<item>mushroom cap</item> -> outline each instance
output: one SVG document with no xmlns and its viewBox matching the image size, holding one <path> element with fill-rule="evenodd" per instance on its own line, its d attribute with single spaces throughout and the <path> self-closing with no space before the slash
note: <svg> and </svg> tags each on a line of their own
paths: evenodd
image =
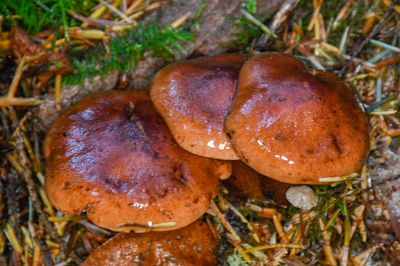
<svg viewBox="0 0 400 266">
<path fill-rule="evenodd" d="M 197 221 L 186 227 L 178 230 L 166 232 L 151 232 L 142 234 L 128 233 L 120 233 L 93 251 L 81 265 L 82 266 L 98 265 L 109 266 L 119 265 L 120 266 L 127 266 L 140 265 L 144 266 L 163 265 L 216 265 L 216 256 L 214 255 L 216 247 L 216 242 L 207 223 Z"/>
<path fill-rule="evenodd" d="M 232 195 L 243 198 L 262 199 L 270 199 L 279 204 L 284 205 L 288 203 L 285 194 L 291 185 L 286 183 L 283 183 L 260 174 L 241 161 L 233 161 L 232 164 L 232 176 L 223 182 L 224 184 Z"/>
<path fill-rule="evenodd" d="M 224 119 L 230 107 L 235 93 L 239 71 L 245 59 L 244 55 L 236 54 L 225 54 L 216 56 L 204 57 L 171 64 L 160 70 L 154 79 L 151 88 L 151 98 L 156 108 L 170 129 L 178 144 L 185 149 L 195 154 L 206 157 L 227 160 L 237 160 L 238 156 L 231 147 L 230 142 L 223 128 Z"/>
<path fill-rule="evenodd" d="M 239 157 L 251 167 L 262 174 L 283 182 L 298 184 L 303 183 L 316 184 L 320 183 L 320 177 L 330 177 L 347 175 L 359 170 L 367 154 L 369 141 L 367 118 L 350 89 L 335 74 L 318 71 L 309 72 L 304 64 L 290 55 L 275 53 L 263 53 L 253 57 L 244 64 L 240 72 L 237 93 L 230 114 L 226 117 L 225 128 L 231 138 L 231 142 Z"/>
<path fill-rule="evenodd" d="M 86 211 L 89 220 L 102 227 L 117 231 L 129 231 L 142 232 L 152 230 L 173 230 L 185 226 L 194 221 L 207 211 L 211 200 L 217 193 L 219 186 L 219 175 L 230 176 L 230 170 L 226 162 L 196 156 L 186 151 L 177 145 L 164 122 L 154 109 L 147 92 L 143 91 L 121 92 L 113 91 L 94 94 L 85 98 L 63 113 L 52 125 L 45 140 L 46 176 L 45 186 L 49 198 L 55 207 L 68 214 L 79 214 Z"/>
</svg>

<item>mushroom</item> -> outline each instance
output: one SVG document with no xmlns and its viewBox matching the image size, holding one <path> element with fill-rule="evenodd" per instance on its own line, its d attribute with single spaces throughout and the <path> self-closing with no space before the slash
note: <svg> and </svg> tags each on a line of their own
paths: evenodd
<svg viewBox="0 0 400 266">
<path fill-rule="evenodd" d="M 195 154 L 206 157 L 227 160 L 238 160 L 237 154 L 231 149 L 230 142 L 223 129 L 224 120 L 232 101 L 236 88 L 238 73 L 245 59 L 244 55 L 236 54 L 225 54 L 216 56 L 204 57 L 171 64 L 160 70 L 154 79 L 151 88 L 151 98 L 156 108 L 170 129 L 178 144 L 185 149 Z"/>
<path fill-rule="evenodd" d="M 228 189 L 230 193 L 236 197 L 242 198 L 263 199 L 267 198 L 272 200 L 278 204 L 286 205 L 288 202 L 286 199 L 285 194 L 291 185 L 286 183 L 283 183 L 262 175 L 257 172 L 251 168 L 241 161 L 233 161 L 232 164 L 232 176 L 223 182 Z"/>
<path fill-rule="evenodd" d="M 367 154 L 369 141 L 367 118 L 350 89 L 335 74 L 319 71 L 309 71 L 304 64 L 292 56 L 278 53 L 263 53 L 253 57 L 244 63 L 239 76 L 237 93 L 232 108 L 225 121 L 225 128 L 238 155 L 246 164 L 262 174 L 283 182 L 297 184 L 307 183 L 312 184 L 321 184 L 321 178 L 348 175 L 360 169 Z"/>
<path fill-rule="evenodd" d="M 216 248 L 216 241 L 207 223 L 198 221 L 186 227 L 178 230 L 166 232 L 151 232 L 142 234 L 128 233 L 120 233 L 93 251 L 80 266 L 88 266 L 95 265 L 112 266 L 116 265 L 123 266 L 140 265 L 144 266 L 163 265 L 216 265 L 216 256 L 214 255 Z"/>
<path fill-rule="evenodd" d="M 211 200 L 217 193 L 219 186 L 219 177 L 226 177 L 230 175 L 230 163 L 196 156 L 186 151 L 177 145 L 164 122 L 154 109 L 147 91 L 120 92 L 114 91 L 94 94 L 85 98 L 63 113 L 52 125 L 45 141 L 44 151 L 46 160 L 46 181 L 45 187 L 50 201 L 60 210 L 69 214 L 79 214 L 86 211 L 89 220 L 100 226 L 116 231 L 129 231 L 142 232 L 152 230 L 171 230 L 183 227 L 194 221 L 207 211 Z"/>
</svg>

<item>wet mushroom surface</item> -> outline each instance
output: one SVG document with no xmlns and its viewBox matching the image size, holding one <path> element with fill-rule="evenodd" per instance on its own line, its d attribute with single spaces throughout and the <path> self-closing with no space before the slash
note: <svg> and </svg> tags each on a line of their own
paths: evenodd
<svg viewBox="0 0 400 266">
<path fill-rule="evenodd" d="M 188 226 L 175 231 L 161 232 L 151 232 L 142 234 L 128 233 L 120 233 L 93 251 L 81 265 L 82 266 L 102 265 L 107 266 L 115 265 L 126 266 L 141 265 L 145 266 L 160 265 L 216 265 L 216 261 L 215 251 L 217 243 L 206 222 L 196 221 Z"/>
<path fill-rule="evenodd" d="M 185 226 L 199 218 L 208 208 L 211 200 L 217 193 L 219 186 L 219 176 L 230 176 L 230 163 L 196 156 L 178 146 L 164 123 L 153 107 L 147 92 L 143 91 L 120 92 L 114 91 L 94 94 L 85 98 L 63 113 L 53 124 L 47 135 L 44 148 L 46 163 L 46 177 L 45 188 L 50 201 L 60 210 L 68 214 L 79 214 L 86 212 L 89 220 L 102 227 L 117 231 L 131 231 L 140 232 L 152 230 L 172 230 Z"/>
<path fill-rule="evenodd" d="M 302 183 L 315 184 L 321 183 L 320 178 L 327 177 L 344 176 L 360 170 L 366 156 L 369 147 L 368 124 L 367 118 L 350 89 L 333 73 L 318 71 L 309 71 L 303 63 L 292 56 L 279 53 L 262 53 L 251 58 L 243 65 L 239 77 L 238 90 L 230 113 L 227 117 L 225 123 L 225 129 L 230 136 L 232 144 L 240 158 L 257 172 L 283 182 L 298 184 Z"/>
<path fill-rule="evenodd" d="M 167 124 L 179 145 L 190 152 L 202 156 L 226 160 L 237 160 L 238 157 L 232 148 L 229 140 L 223 128 L 223 124 L 235 93 L 239 71 L 246 57 L 240 54 L 225 54 L 215 56 L 203 57 L 171 64 L 160 70 L 153 80 L 151 88 L 151 98 L 156 108 Z"/>
</svg>

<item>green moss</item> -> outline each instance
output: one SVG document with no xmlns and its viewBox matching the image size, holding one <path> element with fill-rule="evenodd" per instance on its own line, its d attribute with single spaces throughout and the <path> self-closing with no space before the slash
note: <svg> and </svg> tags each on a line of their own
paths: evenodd
<svg viewBox="0 0 400 266">
<path fill-rule="evenodd" d="M 233 47 L 244 52 L 249 52 L 250 46 L 252 40 L 257 38 L 260 37 L 263 32 L 262 30 L 253 24 L 249 21 L 243 16 L 242 17 L 234 22 L 234 39 L 226 44 L 226 47 Z"/>
<path fill-rule="evenodd" d="M 70 54 L 73 59 L 73 65 L 74 71 L 72 74 L 65 76 L 64 81 L 66 84 L 81 83 L 86 78 L 90 78 L 98 75 L 103 76 L 112 70 L 130 70 L 134 68 L 145 52 L 150 52 L 152 56 L 169 60 L 173 60 L 176 51 L 183 52 L 184 50 L 179 43 L 191 41 L 195 38 L 192 33 L 181 28 L 175 29 L 168 26 L 162 26 L 154 24 L 140 25 L 136 29 L 127 31 L 120 36 L 112 38 L 109 45 L 109 54 L 101 45 L 86 51 L 84 53 L 80 50 Z M 80 57 L 83 53 L 84 57 Z"/>
<path fill-rule="evenodd" d="M 257 0 L 246 0 L 244 4 L 244 6 L 245 10 L 251 14 L 255 14 L 257 10 Z"/>
<path fill-rule="evenodd" d="M 51 28 L 59 30 L 58 29 L 60 25 L 67 27 L 75 25 L 78 22 L 69 16 L 68 15 L 68 11 L 73 11 L 82 15 L 88 15 L 90 11 L 98 2 L 94 0 L 2 0 L 0 6 L 0 12 L 6 19 L 5 24 L 6 28 L 13 26 L 21 26 L 30 33 L 34 34 L 41 30 Z M 15 19 L 14 15 L 18 15 L 21 19 Z"/>
</svg>

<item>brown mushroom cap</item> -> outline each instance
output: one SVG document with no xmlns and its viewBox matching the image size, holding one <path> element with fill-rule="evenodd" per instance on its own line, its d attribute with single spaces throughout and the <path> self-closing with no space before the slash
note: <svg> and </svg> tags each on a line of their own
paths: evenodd
<svg viewBox="0 0 400 266">
<path fill-rule="evenodd" d="M 150 230 L 171 230 L 183 227 L 194 221 L 207 211 L 211 200 L 216 194 L 219 186 L 218 175 L 230 176 L 230 169 L 226 162 L 195 156 L 178 146 L 160 116 L 155 111 L 146 91 L 120 92 L 115 91 L 94 94 L 77 103 L 59 117 L 52 126 L 45 141 L 46 175 L 46 190 L 50 200 L 60 210 L 69 214 L 79 214 L 86 210 L 89 219 L 98 225 L 116 231 L 130 231 L 141 232 Z M 167 227 L 156 227 L 165 223 L 169 223 Z M 221 168 L 226 170 L 221 173 Z"/>
<path fill-rule="evenodd" d="M 285 195 L 286 191 L 292 186 L 289 184 L 280 182 L 262 175 L 251 168 L 241 161 L 233 161 L 232 164 L 232 176 L 223 182 L 228 189 L 230 194 L 240 197 L 256 199 L 271 199 L 275 202 L 279 204 L 287 204 L 288 202 Z"/>
<path fill-rule="evenodd" d="M 243 65 L 239 77 L 238 90 L 231 111 L 226 120 L 225 127 L 227 132 L 231 137 L 231 142 L 239 157 L 251 167 L 262 174 L 283 182 L 297 184 L 302 183 L 319 184 L 319 177 L 330 177 L 350 174 L 360 169 L 368 150 L 368 123 L 366 117 L 349 88 L 338 77 L 331 73 L 316 71 L 312 72 L 308 71 L 304 64 L 292 56 L 278 53 L 265 53 L 254 56 Z"/>
<path fill-rule="evenodd" d="M 175 63 L 167 66 L 160 71 L 154 79 L 151 88 L 151 97 L 155 106 L 167 124 L 179 145 L 185 149 L 195 154 L 206 157 L 228 160 L 238 160 L 237 156 L 230 146 L 230 142 L 223 129 L 224 120 L 232 101 L 236 88 L 238 73 L 245 59 L 244 55 L 236 54 L 227 54 L 216 56 L 206 57 Z"/>
<path fill-rule="evenodd" d="M 151 232 L 143 234 L 125 233 L 120 233 L 93 251 L 81 265 L 82 266 L 98 265 L 109 266 L 127 266 L 140 265 L 144 266 L 163 265 L 216 265 L 216 256 L 214 255 L 216 247 L 216 242 L 207 224 L 203 222 L 198 221 L 186 227 L 175 231 L 163 232 Z"/>
</svg>

